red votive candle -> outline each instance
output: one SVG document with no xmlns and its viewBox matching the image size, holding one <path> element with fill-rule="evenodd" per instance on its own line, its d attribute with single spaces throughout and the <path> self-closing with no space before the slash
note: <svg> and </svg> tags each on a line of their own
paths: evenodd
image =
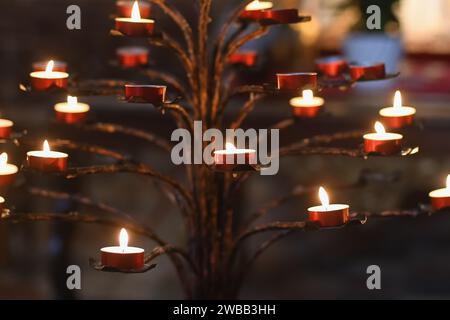
<svg viewBox="0 0 450 320">
<path fill-rule="evenodd" d="M 260 20 L 263 20 L 268 22 L 272 24 L 286 24 L 295 23 L 299 21 L 299 14 L 298 9 L 281 9 L 279 10 L 265 10 L 261 12 L 260 16 Z"/>
<path fill-rule="evenodd" d="M 141 18 L 138 2 L 135 1 L 132 8 L 131 17 L 127 18 L 120 17 L 115 19 L 115 25 L 117 30 L 124 34 L 128 36 L 147 36 L 153 34 L 154 24 L 154 20 Z"/>
<path fill-rule="evenodd" d="M 8 186 L 13 183 L 18 171 L 18 167 L 12 164 L 8 164 L 7 161 L 8 161 L 8 157 L 7 153 L 2 153 L 0 156 L 0 187 L 4 187 Z"/>
<path fill-rule="evenodd" d="M 12 121 L 5 119 L 0 119 L 0 139 L 7 139 L 9 138 L 11 134 L 12 128 L 14 124 Z"/>
<path fill-rule="evenodd" d="M 69 74 L 65 72 L 53 71 L 54 61 L 50 60 L 47 65 L 45 71 L 37 71 L 30 73 L 31 84 L 34 89 L 39 91 L 43 91 L 55 87 L 62 88 L 66 88 L 67 86 Z"/>
<path fill-rule="evenodd" d="M 376 80 L 385 78 L 386 74 L 385 69 L 385 63 L 378 63 L 376 64 L 368 64 L 350 65 L 350 74 L 353 81 L 366 80 Z"/>
<path fill-rule="evenodd" d="M 45 172 L 62 172 L 66 171 L 67 167 L 68 154 L 60 152 L 51 151 L 47 140 L 45 140 L 43 146 L 43 151 L 29 151 L 27 154 L 27 162 L 29 167 L 33 169 Z"/>
<path fill-rule="evenodd" d="M 416 113 L 416 109 L 412 107 L 402 105 L 402 97 L 400 91 L 397 90 L 395 94 L 393 107 L 384 108 L 379 111 L 379 114 L 383 122 L 387 127 L 394 128 L 401 128 L 413 124 L 415 115 Z"/>
<path fill-rule="evenodd" d="M 327 58 L 323 58 L 316 61 L 316 69 L 322 74 L 332 78 L 340 76 L 348 67 L 348 65 L 347 61 L 339 57 L 325 57 Z"/>
<path fill-rule="evenodd" d="M 114 268 L 123 271 L 141 270 L 144 266 L 144 258 L 145 250 L 141 248 L 133 247 L 128 247 L 128 235 L 125 229 L 122 228 L 120 233 L 119 240 L 120 246 L 114 246 L 101 248 L 101 263 L 105 266 Z"/>
<path fill-rule="evenodd" d="M 295 97 L 290 100 L 290 104 L 292 108 L 293 115 L 297 117 L 311 118 L 316 117 L 319 113 L 321 109 L 324 104 L 324 99 L 320 97 L 314 97 L 313 91 L 308 89 L 309 90 L 303 90 L 302 97 Z"/>
<path fill-rule="evenodd" d="M 364 140 L 364 150 L 366 154 L 375 153 L 385 155 L 391 155 L 400 153 L 401 149 L 401 144 L 403 137 L 401 134 L 391 133 L 386 133 L 384 126 L 380 122 L 376 122 L 375 127 L 376 133 L 367 134 L 363 136 Z"/>
<path fill-rule="evenodd" d="M 333 227 L 340 226 L 346 224 L 349 220 L 349 206 L 344 204 L 329 204 L 329 200 L 328 195 L 326 191 L 323 187 L 320 187 L 319 192 L 319 197 L 323 205 L 308 208 L 308 220 L 312 222 L 316 223 L 321 227 Z"/>
<path fill-rule="evenodd" d="M 278 73 L 277 78 L 278 90 L 298 90 L 311 89 L 313 90 L 317 88 L 317 73 L 313 72 L 309 73 L 308 71 L 303 73 Z"/>
<path fill-rule="evenodd" d="M 67 102 L 57 103 L 54 107 L 55 112 L 57 120 L 65 123 L 70 124 L 80 123 L 86 120 L 90 107 L 88 104 L 83 103 L 79 103 L 77 97 L 68 96 Z"/>
<path fill-rule="evenodd" d="M 439 210 L 445 208 L 450 207 L 450 173 L 447 177 L 446 183 L 446 187 L 444 188 L 435 190 L 429 193 L 429 198 L 430 196 L 432 206 L 434 210 Z"/>
<path fill-rule="evenodd" d="M 5 198 L 4 198 L 0 196 L 0 211 L 4 209 L 5 209 L 5 202 L 6 202 Z"/>
<path fill-rule="evenodd" d="M 67 63 L 62 61 L 53 60 L 54 64 L 53 67 L 53 71 L 62 72 L 67 72 Z M 48 64 L 48 61 L 39 61 L 32 64 L 33 71 L 45 71 Z"/>
<path fill-rule="evenodd" d="M 273 3 L 268 1 L 263 1 L 255 0 L 250 3 L 246 6 L 244 11 L 241 13 L 240 18 L 244 20 L 247 20 L 256 21 L 261 19 L 263 11 L 266 10 L 270 9 L 273 7 Z"/>
<path fill-rule="evenodd" d="M 252 165 L 257 164 L 257 159 L 256 150 L 252 149 L 239 149 L 235 147 L 232 143 L 226 143 L 226 147 L 225 150 L 220 150 L 214 151 L 214 164 L 216 168 L 223 170 L 232 170 L 241 165 Z"/>
<path fill-rule="evenodd" d="M 128 0 L 121 0 L 116 2 L 116 7 L 118 16 L 123 17 L 131 17 L 134 1 Z M 151 11 L 151 7 L 150 3 L 142 1 L 139 1 L 138 4 L 139 4 L 140 16 L 143 18 L 148 18 L 150 15 Z"/>
<path fill-rule="evenodd" d="M 134 85 L 130 84 L 125 86 L 125 96 L 126 100 L 132 100 L 136 98 L 152 104 L 159 105 L 163 104 L 165 100 L 165 96 L 167 87 L 159 85 Z"/>
<path fill-rule="evenodd" d="M 124 47 L 117 49 L 116 53 L 121 67 L 126 68 L 132 68 L 147 65 L 149 60 L 149 51 L 146 47 L 133 46 L 128 47 Z"/>
<path fill-rule="evenodd" d="M 228 61 L 230 64 L 243 65 L 247 67 L 252 67 L 256 65 L 258 61 L 258 54 L 256 51 L 250 50 L 252 51 L 245 51 L 237 52 L 233 54 L 230 56 Z"/>
</svg>

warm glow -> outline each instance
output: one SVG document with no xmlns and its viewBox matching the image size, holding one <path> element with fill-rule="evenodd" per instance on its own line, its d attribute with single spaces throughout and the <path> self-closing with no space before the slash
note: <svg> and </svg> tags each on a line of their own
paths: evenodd
<svg viewBox="0 0 450 320">
<path fill-rule="evenodd" d="M 227 142 L 225 146 L 225 149 L 228 150 L 236 150 L 236 148 L 233 143 Z"/>
<path fill-rule="evenodd" d="M 131 14 L 131 18 L 133 21 L 137 21 L 141 19 L 140 11 L 138 2 L 139 1 L 135 0 L 133 5 Z"/>
<path fill-rule="evenodd" d="M 446 190 L 447 188 L 450 192 L 450 173 L 447 177 L 446 184 Z"/>
<path fill-rule="evenodd" d="M 0 156 L 0 169 L 5 169 L 7 164 L 8 158 L 8 157 L 7 153 L 3 152 Z M 450 178 L 450 175 L 449 176 Z"/>
<path fill-rule="evenodd" d="M 69 106 L 74 107 L 78 104 L 78 100 L 77 97 L 72 96 L 68 96 L 67 98 L 67 102 Z"/>
<path fill-rule="evenodd" d="M 387 133 L 386 132 L 386 131 L 382 123 L 381 123 L 377 121 L 375 124 L 375 129 L 376 133 L 381 134 Z"/>
<path fill-rule="evenodd" d="M 53 71 L 54 65 L 54 61 L 52 60 L 50 60 L 47 65 L 45 71 L 47 73 L 51 73 Z"/>
<path fill-rule="evenodd" d="M 128 234 L 125 228 L 122 228 L 120 232 L 119 239 L 119 244 L 122 251 L 125 251 L 127 249 L 128 245 Z"/>
<path fill-rule="evenodd" d="M 395 93 L 394 99 L 394 103 L 393 107 L 394 109 L 398 109 L 402 107 L 402 96 L 400 91 L 398 89 Z"/>
<path fill-rule="evenodd" d="M 303 98 L 306 102 L 312 102 L 314 97 L 313 91 L 308 89 L 309 90 L 303 90 L 302 94 Z"/>
<path fill-rule="evenodd" d="M 323 207 L 325 207 L 325 210 L 329 205 L 329 197 L 326 191 L 323 187 L 320 187 L 319 190 L 319 198 Z"/>
<path fill-rule="evenodd" d="M 49 144 L 47 140 L 45 140 L 43 144 L 43 151 L 47 153 L 50 152 L 50 148 Z"/>
<path fill-rule="evenodd" d="M 255 0 L 253 1 L 247 5 L 245 9 L 248 10 L 265 10 L 269 9 L 273 7 L 273 4 L 270 2 L 260 2 L 259 0 Z"/>
</svg>

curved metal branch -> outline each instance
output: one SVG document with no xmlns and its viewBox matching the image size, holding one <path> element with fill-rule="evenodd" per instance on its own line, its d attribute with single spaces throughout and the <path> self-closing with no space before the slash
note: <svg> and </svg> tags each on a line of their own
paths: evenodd
<svg viewBox="0 0 450 320">
<path fill-rule="evenodd" d="M 170 245 L 164 245 L 166 246 L 157 247 L 153 249 L 150 253 L 145 256 L 145 263 L 148 263 L 160 256 L 167 254 L 177 254 L 181 256 L 189 265 L 192 270 L 195 274 L 199 275 L 199 272 L 197 267 L 189 255 L 183 250 L 177 247 Z"/>
<path fill-rule="evenodd" d="M 231 129 L 235 129 L 239 128 L 247 117 L 253 110 L 255 106 L 258 101 L 265 97 L 266 96 L 261 94 L 259 95 L 250 94 L 249 98 L 240 110 L 235 120 L 231 123 L 230 127 Z"/>
<path fill-rule="evenodd" d="M 359 149 L 350 149 L 331 147 L 301 147 L 303 148 L 281 149 L 280 150 L 279 156 L 307 155 L 327 155 L 342 156 L 346 156 L 356 158 L 364 158 L 365 156 L 364 152 Z"/>
<path fill-rule="evenodd" d="M 194 132 L 194 128 L 193 125 L 194 121 L 191 116 L 186 110 L 186 109 L 181 106 L 177 104 L 164 104 L 163 106 L 163 110 L 166 109 L 174 112 L 180 115 L 187 127 L 192 132 Z"/>
</svg>

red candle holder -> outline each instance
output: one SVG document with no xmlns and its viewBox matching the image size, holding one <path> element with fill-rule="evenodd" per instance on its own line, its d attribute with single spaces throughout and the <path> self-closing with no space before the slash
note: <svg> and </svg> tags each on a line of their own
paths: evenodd
<svg viewBox="0 0 450 320">
<path fill-rule="evenodd" d="M 7 163 L 8 161 L 8 156 L 5 152 L 0 155 L 0 188 L 3 188 L 8 186 L 12 184 L 18 172 L 18 167 L 12 164 Z"/>
<path fill-rule="evenodd" d="M 364 135 L 364 149 L 365 153 L 369 154 L 371 153 L 375 153 L 383 155 L 389 155 L 400 154 L 402 145 L 401 143 L 403 136 L 399 134 L 391 133 L 386 133 L 386 138 L 383 139 L 377 138 L 377 134 L 370 134 Z"/>
<path fill-rule="evenodd" d="M 10 137 L 14 123 L 12 121 L 5 119 L 0 119 L 0 139 L 7 139 Z"/>
<path fill-rule="evenodd" d="M 27 161 L 28 167 L 39 171 L 46 172 L 62 172 L 66 171 L 67 167 L 68 154 L 60 152 L 51 151 L 47 141 L 45 139 L 43 146 L 43 151 L 31 151 L 27 152 Z"/>
<path fill-rule="evenodd" d="M 121 0 L 116 2 L 116 7 L 117 15 L 120 17 L 131 17 L 132 10 L 134 2 L 134 1 L 125 0 Z M 139 4 L 140 16 L 143 18 L 147 18 L 150 16 L 151 12 L 151 7 L 150 3 L 143 1 L 139 1 L 138 4 Z"/>
<path fill-rule="evenodd" d="M 348 64 L 347 61 L 339 57 L 325 57 L 327 58 L 323 58 L 316 61 L 316 68 L 319 72 L 320 73 L 326 76 L 333 78 L 338 77 L 348 68 Z"/>
<path fill-rule="evenodd" d="M 64 123 L 69 124 L 75 124 L 84 122 L 87 118 L 87 116 L 88 112 L 63 112 L 55 111 L 56 117 L 57 120 Z"/>
<path fill-rule="evenodd" d="M 0 197 L 0 211 L 4 210 L 5 208 L 5 204 L 6 200 L 2 197 Z"/>
<path fill-rule="evenodd" d="M 152 35 L 154 28 L 154 20 L 148 19 L 139 19 L 135 20 L 131 18 L 115 18 L 115 28 L 120 32 L 125 35 L 130 36 L 147 36 Z"/>
<path fill-rule="evenodd" d="M 376 63 L 378 64 L 368 65 L 350 65 L 350 74 L 353 81 L 372 80 L 384 79 L 386 75 L 385 68 L 385 64 L 383 63 Z"/>
<path fill-rule="evenodd" d="M 132 68 L 147 65 L 149 60 L 149 50 L 144 47 L 135 46 L 133 47 L 124 47 L 117 49 L 116 53 L 121 67 L 126 68 Z"/>
<path fill-rule="evenodd" d="M 166 91 L 167 87 L 160 85 L 134 85 L 130 84 L 125 86 L 125 100 L 132 101 L 136 99 L 141 100 L 144 102 L 150 103 L 156 105 L 160 105 L 164 103 L 165 99 Z"/>
<path fill-rule="evenodd" d="M 384 108 L 379 111 L 379 114 L 382 120 L 385 125 L 391 128 L 396 128 L 396 129 L 411 125 L 413 124 L 416 112 L 415 108 L 407 106 L 403 106 L 402 101 L 402 97 L 401 93 L 398 89 L 395 94 L 393 107 Z"/>
<path fill-rule="evenodd" d="M 297 90 L 310 89 L 315 90 L 317 87 L 317 73 L 313 72 L 306 72 L 302 73 L 277 73 L 277 79 L 278 89 L 280 90 L 299 91 Z"/>
<path fill-rule="evenodd" d="M 321 227 L 335 227 L 347 224 L 349 220 L 349 205 L 333 204 L 327 207 L 321 206 L 312 207 L 308 209 L 308 220 L 317 224 Z"/>
<path fill-rule="evenodd" d="M 317 116 L 320 112 L 324 104 L 324 99 L 320 97 L 314 97 L 312 90 L 304 90 L 302 96 L 293 98 L 289 101 L 292 109 L 293 116 L 303 118 L 313 118 Z"/>
<path fill-rule="evenodd" d="M 104 266 L 111 267 L 116 269 L 125 271 L 130 270 L 138 270 L 144 268 L 144 250 L 140 248 L 131 247 L 127 247 L 128 252 L 121 252 L 120 247 L 106 247 L 101 249 L 101 262 Z"/>
<path fill-rule="evenodd" d="M 67 72 L 67 63 L 62 61 L 59 61 L 55 60 L 54 62 L 53 71 L 60 72 Z M 45 71 L 46 67 L 47 67 L 48 61 L 41 61 L 33 63 L 32 67 L 35 72 L 41 71 Z"/>
<path fill-rule="evenodd" d="M 31 80 L 31 84 L 34 89 L 38 91 L 44 91 L 53 88 L 59 88 L 66 89 L 68 82 L 68 74 L 61 72 L 53 72 L 48 78 L 43 74 L 46 72 L 33 72 L 30 74 Z"/>
<path fill-rule="evenodd" d="M 242 52 L 237 52 L 233 54 L 229 57 L 228 62 L 231 64 L 239 65 L 243 65 L 247 67 L 252 67 L 256 65 L 258 61 L 258 53 L 255 51 L 240 51 Z"/>
<path fill-rule="evenodd" d="M 260 12 L 260 16 L 259 19 L 271 24 L 285 24 L 296 23 L 300 20 L 299 15 L 298 9 L 281 9 L 279 10 L 265 10 Z"/>
<path fill-rule="evenodd" d="M 252 149 L 241 149 L 231 148 L 227 146 L 227 149 L 223 150 L 218 150 L 214 152 L 214 165 L 216 169 L 224 171 L 231 171 L 237 168 L 238 166 L 253 165 L 257 164 L 257 159 L 256 150 Z"/>
<path fill-rule="evenodd" d="M 79 103 L 76 97 L 68 96 L 68 102 L 57 103 L 54 107 L 56 118 L 57 120 L 67 124 L 74 124 L 83 122 L 86 120 L 90 107 L 88 104 L 83 103 Z"/>
<path fill-rule="evenodd" d="M 449 208 L 450 206 L 450 173 L 447 177 L 446 183 L 446 187 L 436 190 L 430 192 L 429 195 L 433 209 L 435 210 L 439 210 L 445 208 Z"/>
</svg>

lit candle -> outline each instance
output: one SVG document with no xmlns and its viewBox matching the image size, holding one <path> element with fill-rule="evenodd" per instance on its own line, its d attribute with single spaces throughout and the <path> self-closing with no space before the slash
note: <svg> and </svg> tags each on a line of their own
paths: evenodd
<svg viewBox="0 0 450 320">
<path fill-rule="evenodd" d="M 0 210 L 3 210 L 5 207 L 5 198 L 4 198 L 0 196 Z"/>
<path fill-rule="evenodd" d="M 218 169 L 225 170 L 232 170 L 239 165 L 251 165 L 257 163 L 256 150 L 252 149 L 239 149 L 235 147 L 233 143 L 227 142 L 224 150 L 220 150 L 214 151 L 214 164 Z"/>
<path fill-rule="evenodd" d="M 134 2 L 133 0 L 121 0 L 116 2 L 116 7 L 118 16 L 123 17 L 127 17 L 131 16 L 133 6 Z M 150 15 L 151 11 L 151 7 L 150 3 L 143 1 L 139 1 L 139 6 L 140 14 L 142 18 L 148 18 Z"/>
<path fill-rule="evenodd" d="M 268 1 L 264 1 L 254 0 L 246 6 L 240 17 L 241 19 L 250 20 L 259 20 L 261 17 L 261 13 L 265 10 L 271 9 L 273 7 L 273 3 Z"/>
<path fill-rule="evenodd" d="M 9 138 L 14 124 L 12 121 L 5 119 L 0 119 L 0 139 L 7 139 Z"/>
<path fill-rule="evenodd" d="M 375 129 L 376 133 L 367 134 L 363 136 L 364 140 L 364 149 L 366 153 L 378 153 L 383 155 L 387 155 L 398 154 L 401 150 L 401 142 L 403 138 L 402 134 L 390 133 L 386 133 L 384 126 L 378 121 L 375 124 Z"/>
<path fill-rule="evenodd" d="M 345 224 L 349 221 L 349 205 L 341 204 L 330 204 L 329 197 L 326 191 L 323 187 L 319 187 L 319 198 L 322 204 L 323 205 L 308 208 L 308 217 L 309 221 L 315 222 L 322 227 L 330 227 L 339 226 Z"/>
<path fill-rule="evenodd" d="M 18 167 L 12 164 L 8 164 L 8 157 L 7 153 L 2 153 L 0 156 L 0 187 L 4 187 L 9 185 L 13 182 L 16 175 L 18 171 Z"/>
<path fill-rule="evenodd" d="M 83 103 L 79 103 L 77 97 L 67 96 L 67 102 L 57 103 L 54 107 L 57 119 L 68 124 L 72 124 L 81 122 L 85 120 L 90 109 L 90 105 Z"/>
<path fill-rule="evenodd" d="M 68 80 L 69 74 L 65 72 L 55 71 L 53 69 L 54 65 L 54 61 L 50 60 L 47 65 L 44 71 L 35 71 L 30 73 L 31 83 L 34 89 L 40 91 L 49 89 L 53 87 L 66 88 Z"/>
<path fill-rule="evenodd" d="M 317 73 L 313 72 L 300 72 L 296 73 L 277 73 L 277 81 L 278 89 L 285 91 L 295 91 L 309 89 L 313 90 L 317 88 L 318 79 L 317 78 Z"/>
<path fill-rule="evenodd" d="M 123 271 L 132 270 L 138 270 L 144 268 L 144 256 L 145 250 L 141 248 L 133 247 L 128 247 L 128 235 L 126 230 L 123 227 L 120 232 L 119 239 L 119 246 L 105 247 L 101 249 L 101 261 L 104 266 L 109 267 L 115 268 Z"/>
<path fill-rule="evenodd" d="M 432 207 L 436 210 L 442 209 L 443 208 L 450 207 L 450 173 L 447 177 L 446 183 L 446 187 L 441 189 L 435 190 L 429 193 L 429 197 L 431 198 Z"/>
<path fill-rule="evenodd" d="M 119 48 L 116 52 L 119 63 L 121 67 L 126 68 L 132 68 L 142 66 L 148 64 L 149 56 L 149 51 L 147 48 L 138 46 L 132 46 L 128 47 L 123 47 Z"/>
<path fill-rule="evenodd" d="M 54 64 L 53 65 L 53 71 L 66 72 L 67 72 L 67 63 L 63 61 L 61 61 L 53 60 Z M 34 62 L 32 66 L 34 72 L 35 71 L 45 71 L 46 68 L 48 64 L 48 61 L 37 61 L 39 62 Z"/>
<path fill-rule="evenodd" d="M 116 29 L 122 33 L 129 36 L 140 36 L 151 35 L 153 31 L 154 27 L 154 20 L 141 18 L 138 1 L 135 1 L 132 8 L 131 17 L 129 18 L 120 17 L 115 19 L 116 25 Z"/>
<path fill-rule="evenodd" d="M 320 97 L 314 97 L 313 91 L 308 89 L 309 90 L 303 90 L 302 97 L 295 97 L 290 100 L 290 104 L 292 107 L 293 115 L 297 117 L 301 117 L 312 118 L 316 116 L 319 112 L 321 108 L 324 104 L 324 99 Z"/>
<path fill-rule="evenodd" d="M 401 92 L 397 90 L 395 94 L 393 107 L 384 108 L 379 111 L 379 114 L 382 118 L 383 122 L 387 126 L 391 128 L 400 128 L 404 126 L 411 125 L 414 120 L 414 116 L 416 113 L 416 109 L 412 107 L 402 105 L 402 99 Z"/>
<path fill-rule="evenodd" d="M 45 140 L 43 144 L 43 151 L 31 151 L 27 152 L 27 161 L 29 167 L 40 171 L 51 172 L 62 172 L 66 170 L 67 166 L 68 154 L 60 152 L 51 151 L 47 140 Z"/>
</svg>

